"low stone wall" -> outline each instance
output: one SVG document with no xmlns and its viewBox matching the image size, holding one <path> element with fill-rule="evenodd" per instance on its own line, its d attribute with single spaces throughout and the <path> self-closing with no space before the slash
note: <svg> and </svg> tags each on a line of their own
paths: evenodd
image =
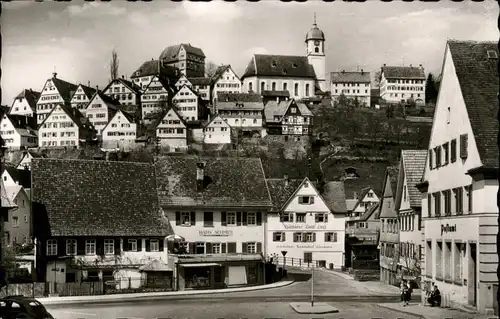
<svg viewBox="0 0 500 319">
<path fill-rule="evenodd" d="M 46 284 L 42 282 L 40 283 L 30 283 L 14 284 L 10 284 L 0 289 L 0 297 L 3 297 L 11 295 L 22 295 L 28 297 L 44 297 L 46 289 Z"/>
</svg>

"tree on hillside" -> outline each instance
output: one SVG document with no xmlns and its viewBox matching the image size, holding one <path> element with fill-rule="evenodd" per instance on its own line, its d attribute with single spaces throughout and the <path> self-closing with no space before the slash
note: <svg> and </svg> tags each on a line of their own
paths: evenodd
<svg viewBox="0 0 500 319">
<path fill-rule="evenodd" d="M 111 80 L 116 80 L 114 79 L 118 78 L 119 70 L 119 62 L 118 55 L 115 49 L 113 49 L 111 58 L 110 63 L 110 76 Z"/>
<path fill-rule="evenodd" d="M 381 76 L 382 75 L 380 70 L 379 70 L 375 72 L 374 76 L 375 88 L 380 88 Z"/>
<path fill-rule="evenodd" d="M 210 61 L 208 61 L 205 65 L 205 74 L 207 77 L 212 78 L 215 74 L 216 71 L 218 67 L 216 64 Z"/>
<path fill-rule="evenodd" d="M 433 73 L 429 73 L 426 81 L 425 94 L 425 103 L 435 103 L 437 99 L 438 92 L 435 81 Z"/>
</svg>

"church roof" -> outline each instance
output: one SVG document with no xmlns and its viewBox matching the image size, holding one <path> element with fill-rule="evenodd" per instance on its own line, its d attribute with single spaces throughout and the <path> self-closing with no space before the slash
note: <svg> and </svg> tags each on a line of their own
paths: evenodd
<svg viewBox="0 0 500 319">
<path fill-rule="evenodd" d="M 303 56 L 272 55 L 267 55 L 255 54 L 248 65 L 242 78 L 253 76 L 289 77 L 312 78 L 316 78 L 313 66 L 309 64 L 307 57 Z"/>
<path fill-rule="evenodd" d="M 323 32 L 317 26 L 315 22 L 313 25 L 313 26 L 307 34 L 306 37 L 306 42 L 309 40 L 320 40 L 324 41 L 326 40 Z"/>
</svg>

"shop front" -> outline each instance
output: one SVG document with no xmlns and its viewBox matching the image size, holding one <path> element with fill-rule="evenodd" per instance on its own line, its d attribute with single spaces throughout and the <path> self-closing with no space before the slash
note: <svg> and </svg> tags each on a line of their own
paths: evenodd
<svg viewBox="0 0 500 319">
<path fill-rule="evenodd" d="M 261 254 L 232 254 L 224 255 L 220 255 L 188 256 L 179 256 L 176 267 L 177 271 L 177 276 L 178 290 L 203 289 L 219 289 L 233 287 L 257 285 L 264 283 L 264 264 Z"/>
<path fill-rule="evenodd" d="M 494 306 L 495 297 L 493 293 L 494 284 L 498 282 L 496 276 L 496 269 L 498 261 L 496 253 L 496 235 L 498 227 L 496 218 L 493 214 L 475 215 L 465 214 L 454 218 L 432 219 L 425 220 L 425 260 L 422 273 L 424 287 L 434 281 L 441 292 L 445 305 L 450 306 L 454 304 L 464 305 L 472 307 L 483 313 L 491 312 Z"/>
</svg>

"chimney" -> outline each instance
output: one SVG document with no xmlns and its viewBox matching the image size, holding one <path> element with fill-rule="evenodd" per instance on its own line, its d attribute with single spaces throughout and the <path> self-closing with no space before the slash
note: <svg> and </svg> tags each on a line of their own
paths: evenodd
<svg viewBox="0 0 500 319">
<path fill-rule="evenodd" d="M 197 165 L 197 174 L 196 178 L 197 186 L 197 191 L 203 191 L 204 185 L 204 179 L 205 175 L 204 172 L 205 164 L 204 162 L 198 162 Z"/>
<path fill-rule="evenodd" d="M 55 78 L 57 77 L 57 73 L 55 71 L 53 74 L 52 72 L 53 78 Z"/>
<path fill-rule="evenodd" d="M 284 176 L 285 186 L 288 186 L 289 182 L 289 177 L 286 173 Z"/>
<path fill-rule="evenodd" d="M 364 74 L 364 71 L 365 70 L 361 69 L 361 74 Z"/>
<path fill-rule="evenodd" d="M 125 79 L 125 77 L 126 76 L 122 75 L 122 79 Z"/>
<path fill-rule="evenodd" d="M 96 85 L 96 90 L 99 91 L 99 87 L 100 86 Z"/>
<path fill-rule="evenodd" d="M 354 197 L 353 195 L 354 199 L 358 199 L 358 195 L 357 192 L 354 192 Z"/>
<path fill-rule="evenodd" d="M 386 67 L 386 64 L 384 62 L 383 66 Z"/>
<path fill-rule="evenodd" d="M 345 72 L 345 70 L 342 70 L 343 75 Z"/>
<path fill-rule="evenodd" d="M 90 87 L 91 83 L 92 82 L 88 81 L 88 87 Z"/>
<path fill-rule="evenodd" d="M 419 66 L 422 70 L 423 68 L 423 67 L 421 63 Z"/>
<path fill-rule="evenodd" d="M 410 64 L 410 68 L 413 68 L 412 64 Z"/>
</svg>

